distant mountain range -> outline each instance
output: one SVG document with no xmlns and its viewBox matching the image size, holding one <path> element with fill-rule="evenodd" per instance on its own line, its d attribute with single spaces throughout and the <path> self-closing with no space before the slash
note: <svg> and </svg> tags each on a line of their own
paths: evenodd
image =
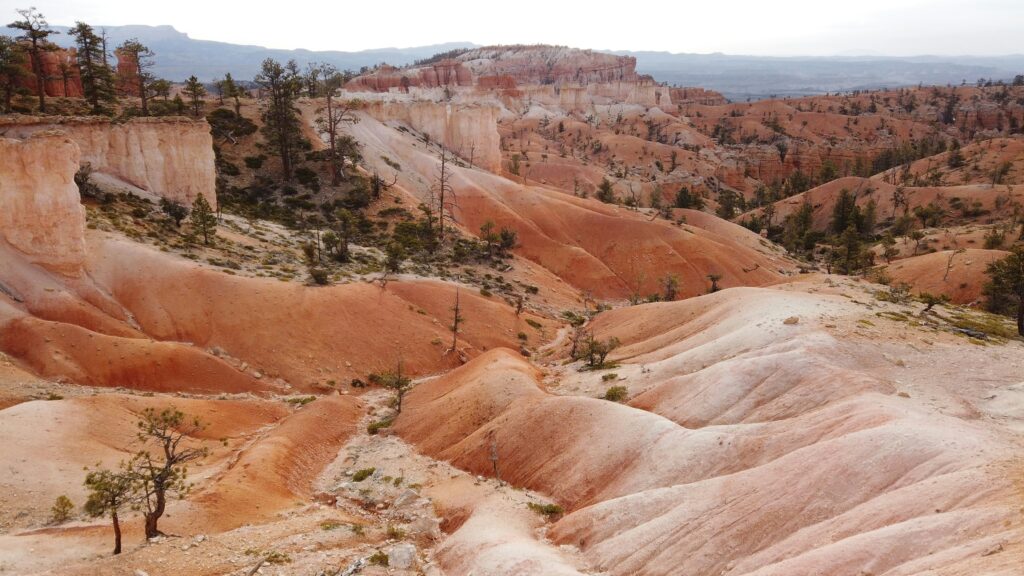
<svg viewBox="0 0 1024 576">
<path fill-rule="evenodd" d="M 697 86 L 719 91 L 731 100 L 810 95 L 830 92 L 887 87 L 973 83 L 979 78 L 1008 79 L 1024 72 L 1024 55 L 989 57 L 948 57 L 930 56 L 908 57 L 855 56 L 815 57 L 769 57 L 714 54 L 676 54 L 665 52 L 606 51 L 613 54 L 636 56 L 638 72 L 652 75 L 656 80 L 683 86 Z M 459 42 L 408 48 L 386 48 L 352 52 L 269 49 L 263 47 L 194 39 L 170 26 L 105 26 L 112 47 L 131 37 L 136 37 L 156 53 L 155 74 L 178 82 L 193 74 L 206 82 L 230 72 L 238 80 L 250 80 L 257 72 L 262 61 L 269 57 L 284 61 L 294 58 L 302 67 L 311 62 L 327 62 L 343 70 L 355 70 L 384 62 L 400 67 L 451 49 L 475 47 L 473 43 Z M 73 39 L 63 33 L 52 38 L 60 45 L 71 46 Z M 16 36 L 16 31 L 0 27 L 0 34 Z M 54 28 L 66 33 L 66 26 Z"/>
<path fill-rule="evenodd" d="M 474 46 L 469 43 L 451 43 L 409 48 L 384 48 L 354 52 L 269 49 L 264 47 L 194 39 L 170 26 L 129 25 L 125 26 L 96 26 L 97 32 L 101 27 L 108 33 L 108 46 L 111 50 L 128 38 L 137 38 L 156 53 L 154 71 L 157 76 L 180 82 L 193 75 L 204 81 L 220 78 L 229 71 L 237 80 L 251 80 L 257 73 L 263 60 L 269 57 L 282 61 L 294 59 L 303 67 L 310 62 L 324 62 L 332 64 L 339 69 L 357 71 L 364 66 L 372 66 L 383 62 L 400 66 L 449 50 Z M 49 38 L 61 46 L 74 46 L 74 39 L 66 34 L 68 27 L 51 26 L 62 33 Z M 0 26 L 0 35 L 16 36 L 18 31 Z"/>
<path fill-rule="evenodd" d="M 943 57 L 937 56 L 899 57 L 871 56 L 787 57 L 741 56 L 718 54 L 675 54 L 664 52 L 632 52 L 618 51 L 613 53 L 637 57 L 638 72 L 651 75 L 659 81 L 685 86 L 697 86 L 717 90 L 733 101 L 774 97 L 813 95 L 830 92 L 905 86 L 974 83 L 980 78 L 1011 80 L 1015 75 L 1024 74 L 1024 55 L 988 57 L 958 56 Z"/>
</svg>

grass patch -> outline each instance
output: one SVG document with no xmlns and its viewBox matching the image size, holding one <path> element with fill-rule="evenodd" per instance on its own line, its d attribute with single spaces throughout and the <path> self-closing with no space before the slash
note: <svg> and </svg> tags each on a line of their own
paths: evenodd
<svg viewBox="0 0 1024 576">
<path fill-rule="evenodd" d="M 1009 321 L 997 315 L 985 313 L 966 314 L 964 313 L 954 313 L 951 319 L 948 320 L 952 326 L 963 329 L 971 330 L 984 333 L 991 336 L 1006 340 L 1017 338 L 1018 336 L 1016 329 Z"/>
</svg>

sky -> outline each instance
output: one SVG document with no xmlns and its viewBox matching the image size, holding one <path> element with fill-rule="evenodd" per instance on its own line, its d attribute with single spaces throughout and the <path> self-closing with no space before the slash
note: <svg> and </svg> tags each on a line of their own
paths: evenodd
<svg viewBox="0 0 1024 576">
<path fill-rule="evenodd" d="M 797 55 L 992 55 L 1024 53 L 1024 0 L 854 0 L 846 3 L 826 0 L 740 0 L 581 2 L 514 0 L 502 2 L 451 0 L 444 2 L 389 0 L 385 2 L 336 0 L 229 1 L 219 0 L 127 1 L 109 0 L 0 0 L 0 23 L 16 19 L 15 9 L 35 5 L 53 25 L 71 25 L 79 19 L 95 26 L 137 24 L 170 25 L 194 38 L 275 48 L 354 51 L 374 48 L 419 46 L 451 42 L 470 42 L 481 44 L 542 43 L 593 49 L 792 56 Z"/>
</svg>

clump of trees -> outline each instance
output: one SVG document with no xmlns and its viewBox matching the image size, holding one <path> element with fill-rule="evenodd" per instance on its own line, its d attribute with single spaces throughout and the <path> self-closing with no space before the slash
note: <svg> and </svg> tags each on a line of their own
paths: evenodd
<svg viewBox="0 0 1024 576">
<path fill-rule="evenodd" d="M 175 111 L 169 104 L 170 82 L 155 77 L 152 72 L 155 53 L 136 38 L 128 39 L 114 50 L 119 60 L 129 60 L 134 65 L 126 67 L 127 72 L 116 72 L 111 60 L 105 33 L 80 20 L 67 32 L 74 40 L 76 50 L 73 59 L 62 57 L 58 60 L 59 76 L 63 83 L 65 97 L 71 92 L 71 81 L 76 78 L 80 82 L 84 98 L 92 114 L 110 115 L 116 112 L 117 96 L 137 96 L 140 100 L 140 109 L 128 108 L 123 111 L 127 115 L 167 114 Z M 26 75 L 26 66 L 34 77 L 33 90 L 37 99 L 37 113 L 48 114 L 46 82 L 55 78 L 47 76 L 43 63 L 45 53 L 62 50 L 48 38 L 60 33 L 50 27 L 45 17 L 34 8 L 16 10 L 21 18 L 7 25 L 21 32 L 16 38 L 0 37 L 0 94 L 3 98 L 2 112 L 12 111 L 12 99 Z M 165 104 L 154 110 L 150 105 L 155 96 L 163 96 Z"/>
<path fill-rule="evenodd" d="M 267 102 L 262 114 L 263 125 L 262 133 L 281 162 L 282 174 L 285 181 L 292 181 L 295 165 L 300 161 L 300 154 L 304 148 L 304 139 L 302 135 L 300 119 L 296 103 L 301 91 L 302 83 L 298 66 L 293 59 L 284 65 L 269 58 L 262 62 L 260 73 L 254 78 L 254 82 L 266 92 Z"/>
<path fill-rule="evenodd" d="M 91 106 L 93 114 L 105 114 L 109 112 L 111 106 L 116 100 L 116 85 L 113 71 L 106 62 L 106 54 L 103 39 L 95 33 L 91 26 L 83 22 L 77 22 L 75 27 L 68 33 L 75 37 L 78 63 L 84 97 Z"/>
<path fill-rule="evenodd" d="M 607 360 L 608 355 L 621 345 L 618 337 L 611 337 L 603 340 L 595 337 L 592 331 L 581 331 L 574 335 L 573 348 L 570 353 L 574 360 L 584 360 L 587 369 L 599 369 L 611 367 Z"/>
<path fill-rule="evenodd" d="M 158 521 L 165 514 L 168 497 L 187 497 L 193 485 L 188 482 L 188 464 L 199 461 L 209 453 L 206 447 L 192 445 L 192 441 L 206 426 L 198 418 L 191 417 L 171 406 L 160 410 L 146 408 L 137 423 L 136 441 L 142 446 L 128 461 L 122 462 L 115 471 L 98 466 L 87 471 L 84 483 L 89 493 L 84 509 L 92 517 L 110 516 L 115 536 L 114 555 L 122 552 L 120 518 L 119 514 L 126 509 L 142 511 L 146 538 L 154 538 L 164 534 L 159 530 Z"/>
</svg>

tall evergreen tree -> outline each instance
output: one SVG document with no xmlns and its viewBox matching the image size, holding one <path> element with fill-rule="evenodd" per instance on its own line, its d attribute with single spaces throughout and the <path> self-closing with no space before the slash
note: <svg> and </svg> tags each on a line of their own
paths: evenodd
<svg viewBox="0 0 1024 576">
<path fill-rule="evenodd" d="M 201 194 L 196 197 L 191 209 L 190 220 L 194 233 L 201 234 L 205 245 L 209 245 L 211 237 L 215 236 L 216 232 L 216 224 L 217 220 L 209 203 L 204 196 Z"/>
<path fill-rule="evenodd" d="M 90 25 L 79 21 L 68 33 L 75 37 L 80 78 L 82 83 L 84 97 L 91 104 L 93 114 L 101 114 L 106 112 L 105 106 L 116 100 L 114 76 L 110 68 L 104 62 L 103 42 Z"/>
<path fill-rule="evenodd" d="M 11 111 L 12 98 L 17 89 L 19 80 L 24 76 L 25 53 L 21 46 L 11 38 L 6 36 L 0 36 L 0 94 L 2 94 L 2 106 L 0 112 L 7 113 Z"/>
<path fill-rule="evenodd" d="M 51 29 L 44 16 L 33 7 L 30 8 L 16 10 L 22 19 L 8 24 L 9 28 L 20 30 L 24 33 L 17 38 L 27 42 L 32 71 L 35 76 L 37 96 L 39 105 L 39 113 L 46 114 L 45 97 L 45 77 L 42 65 L 42 52 L 56 50 L 56 46 L 46 39 L 51 35 L 60 33 Z"/>
<path fill-rule="evenodd" d="M 234 109 L 236 116 L 241 116 L 240 109 L 240 98 L 244 92 L 242 88 L 235 83 L 231 74 L 227 73 L 220 84 L 221 88 L 221 93 L 224 98 L 230 98 L 234 100 Z"/>
<path fill-rule="evenodd" d="M 264 125 L 262 129 L 263 134 L 281 160 L 283 177 L 286 181 L 290 181 L 301 150 L 302 136 L 299 116 L 295 103 L 302 86 L 302 79 L 295 62 L 291 61 L 285 66 L 274 60 L 269 58 L 263 61 L 260 72 L 253 80 L 265 91 L 268 101 L 262 113 Z"/>
<path fill-rule="evenodd" d="M 183 93 L 189 97 L 192 113 L 194 117 L 199 117 L 201 112 L 204 101 L 203 98 L 207 92 L 202 83 L 193 75 L 187 80 L 183 89 Z"/>
</svg>

